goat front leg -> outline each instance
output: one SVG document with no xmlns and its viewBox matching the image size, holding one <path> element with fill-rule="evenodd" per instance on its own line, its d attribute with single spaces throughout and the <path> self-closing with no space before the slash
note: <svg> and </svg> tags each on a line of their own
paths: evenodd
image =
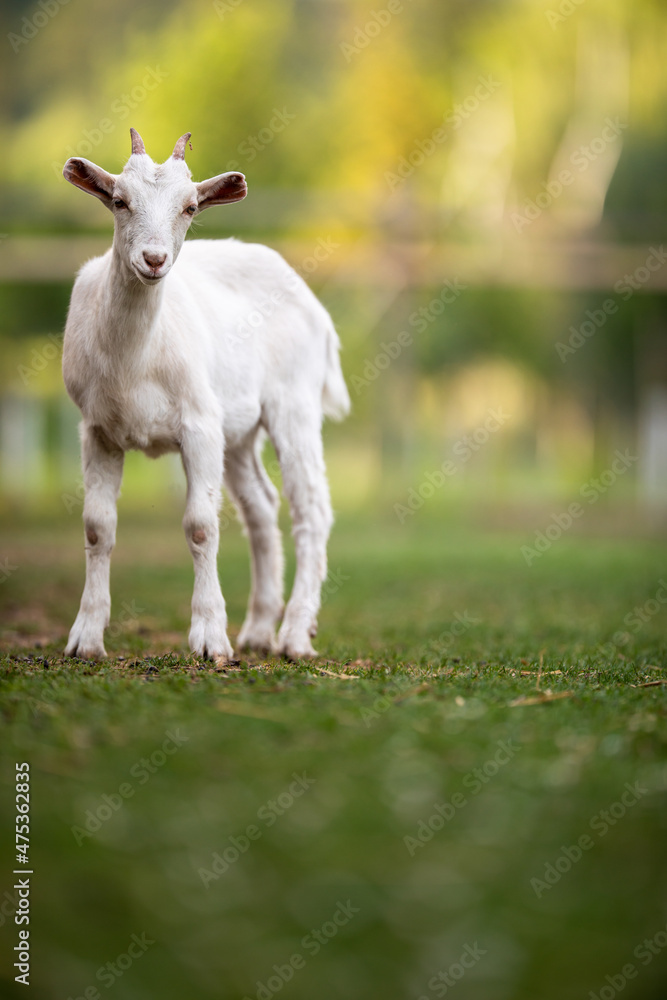
<svg viewBox="0 0 667 1000">
<path fill-rule="evenodd" d="M 204 428 L 200 426 L 184 433 L 181 445 L 181 455 L 187 479 L 187 499 L 183 525 L 193 560 L 195 577 L 192 604 L 192 618 L 188 644 L 194 653 L 212 658 L 232 659 L 233 651 L 226 632 L 227 624 L 226 608 L 217 573 L 217 556 L 219 541 L 218 515 L 221 503 L 224 446 L 222 432 L 216 427 Z"/>
<path fill-rule="evenodd" d="M 117 516 L 116 504 L 122 478 L 124 453 L 108 444 L 92 427 L 81 424 L 82 462 L 85 493 L 83 516 L 85 536 L 86 574 L 85 584 L 78 614 L 70 632 L 64 655 L 92 659 L 105 657 L 104 630 L 109 621 L 111 603 L 109 585 L 111 553 L 115 543 Z"/>
</svg>

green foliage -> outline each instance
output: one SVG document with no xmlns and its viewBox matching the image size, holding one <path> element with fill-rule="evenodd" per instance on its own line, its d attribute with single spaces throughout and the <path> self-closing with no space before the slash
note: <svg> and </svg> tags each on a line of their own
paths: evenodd
<svg viewBox="0 0 667 1000">
<path fill-rule="evenodd" d="M 448 126 L 448 138 L 407 184 L 420 201 L 466 215 L 492 177 L 504 187 L 505 208 L 536 195 L 548 177 L 562 142 L 581 134 L 591 140 L 607 115 L 628 114 L 631 126 L 622 160 L 623 190 L 637 195 L 623 198 L 623 213 L 645 212 L 647 190 L 640 182 L 647 156 L 658 157 L 665 144 L 664 115 L 665 11 L 655 0 L 641 0 L 630 7 L 621 0 L 588 0 L 564 17 L 557 2 L 407 2 L 379 30 L 366 3 L 314 3 L 301 0 L 260 0 L 198 4 L 182 2 L 135 4 L 125 1 L 113 5 L 89 4 L 82 10 L 68 4 L 6 63 L 5 155 L 0 168 L 6 182 L 51 214 L 69 205 L 55 168 L 73 150 L 89 150 L 110 169 L 118 169 L 128 154 L 128 125 L 138 127 L 155 157 L 167 156 L 180 132 L 193 131 L 192 167 L 199 176 L 238 162 L 255 188 L 328 190 L 350 199 L 367 226 L 388 210 L 385 175 L 474 91 L 481 76 L 495 78 L 499 92 L 463 128 Z M 268 128 L 276 108 L 293 115 L 289 126 L 248 154 L 247 139 Z M 4 16 L 7 33 L 19 31 L 31 8 L 7 7 Z M 464 192 L 466 176 L 476 186 L 473 202 Z M 159 83 L 146 82 L 146 73 L 159 71 Z M 662 201 L 658 189 L 650 195 L 651 208 Z"/>
</svg>

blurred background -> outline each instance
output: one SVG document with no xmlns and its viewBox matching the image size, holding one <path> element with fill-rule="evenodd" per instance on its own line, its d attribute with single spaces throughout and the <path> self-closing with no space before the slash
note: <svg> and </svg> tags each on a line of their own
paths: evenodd
<svg viewBox="0 0 667 1000">
<path fill-rule="evenodd" d="M 81 511 L 76 409 L 64 393 L 60 371 L 60 345 L 70 289 L 79 264 L 108 247 L 113 229 L 108 212 L 63 181 L 62 164 L 75 153 L 119 172 L 130 152 L 129 126 L 138 128 L 153 159 L 164 160 L 184 130 L 193 134 L 189 163 L 197 180 L 234 167 L 246 172 L 250 194 L 244 203 L 204 214 L 191 238 L 235 236 L 279 248 L 331 310 L 344 344 L 343 362 L 353 401 L 353 417 L 326 433 L 334 502 L 339 511 L 416 504 L 491 507 L 511 513 L 576 495 L 591 477 L 601 476 L 600 508 L 622 508 L 634 524 L 660 526 L 667 487 L 667 256 L 661 243 L 667 226 L 666 10 L 659 0 L 379 0 L 375 5 L 357 0 L 118 0 L 114 3 L 5 0 L 0 17 L 6 50 L 2 62 L 0 296 L 0 509 L 6 518 L 34 508 Z M 173 505 L 184 484 L 178 460 L 129 457 L 123 499 L 126 507 Z M 450 459 L 455 469 L 439 489 L 437 470 Z M 619 449 L 626 457 L 622 475 L 611 471 Z"/>
<path fill-rule="evenodd" d="M 620 993 L 617 975 L 644 937 L 660 942 L 661 955 L 623 997 L 665 1000 L 665 746 L 665 544 L 667 511 L 667 6 L 661 0 L 6 0 L 0 10 L 0 613 L 0 726 L 0 802 L 12 801 L 15 760 L 31 761 L 34 813 L 33 995 L 38 1000 L 89 999 L 101 963 L 126 953 L 131 934 L 146 932 L 157 944 L 114 990 L 119 999 L 268 997 L 258 986 L 349 898 L 363 911 L 280 996 L 362 999 L 436 996 L 431 979 L 478 939 L 489 955 L 457 985 L 456 1000 L 569 1000 Z M 84 577 L 77 412 L 61 385 L 61 340 L 76 268 L 111 245 L 111 215 L 61 177 L 66 158 L 81 155 L 117 173 L 130 155 L 130 125 L 139 130 L 153 159 L 166 160 L 181 133 L 193 132 L 187 159 L 196 179 L 239 168 L 249 179 L 247 200 L 202 214 L 189 238 L 236 236 L 280 249 L 330 309 L 340 333 L 353 410 L 348 421 L 326 426 L 326 455 L 336 513 L 317 647 L 340 674 L 283 664 L 223 675 L 185 658 L 193 570 L 181 530 L 184 478 L 177 456 L 128 455 L 112 576 L 113 616 L 107 635 L 110 664 L 85 664 L 60 659 Z M 404 840 L 509 738 L 526 749 L 421 852 L 411 857 Z M 305 768 L 318 784 L 221 879 L 204 890 L 200 874 Z M 530 883 L 636 782 L 647 797 L 551 892 L 539 899 Z M 190 741 L 80 847 L 73 835 L 177 726 Z M 233 523 L 221 542 L 220 572 L 235 642 L 248 594 L 248 547 Z M 11 945 L 0 954 L 1 997 L 23 996 L 12 976 L 11 864 L 0 888 L 0 922 Z M 564 534 L 573 501 L 589 512 L 544 560 L 534 546 Z"/>
</svg>

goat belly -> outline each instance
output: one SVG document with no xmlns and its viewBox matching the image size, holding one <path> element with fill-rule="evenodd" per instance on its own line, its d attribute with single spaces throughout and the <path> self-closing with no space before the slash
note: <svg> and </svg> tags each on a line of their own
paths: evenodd
<svg viewBox="0 0 667 1000">
<path fill-rule="evenodd" d="M 125 450 L 142 450 L 148 457 L 157 458 L 164 453 L 179 451 L 179 437 L 176 422 L 168 418 L 160 420 L 137 420 L 125 421 L 116 430 L 116 436 L 119 446 Z"/>
<path fill-rule="evenodd" d="M 157 458 L 164 454 L 171 452 L 179 452 L 180 444 L 176 435 L 163 433 L 155 434 L 141 434 L 136 428 L 132 429 L 115 424 L 110 426 L 102 423 L 94 425 L 97 431 L 103 439 L 107 441 L 108 445 L 125 451 L 132 450 L 143 451 L 149 458 Z"/>
<path fill-rule="evenodd" d="M 175 439 L 165 438 L 155 438 L 147 445 L 135 445 L 134 448 L 141 450 L 150 458 L 157 458 L 166 453 L 179 451 L 179 444 Z"/>
</svg>

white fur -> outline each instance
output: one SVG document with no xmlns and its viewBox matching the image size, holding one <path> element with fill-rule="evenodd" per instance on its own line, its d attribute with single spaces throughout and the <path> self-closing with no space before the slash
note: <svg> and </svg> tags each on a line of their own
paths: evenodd
<svg viewBox="0 0 667 1000">
<path fill-rule="evenodd" d="M 301 279 L 274 250 L 233 240 L 183 242 L 191 219 L 186 207 L 204 208 L 245 195 L 244 177 L 234 172 L 195 185 L 183 159 L 173 157 L 159 166 L 145 154 L 133 154 L 122 173 L 114 178 L 86 160 L 69 160 L 63 173 L 73 183 L 99 198 L 115 213 L 114 245 L 105 255 L 87 262 L 75 281 L 65 333 L 63 371 L 67 391 L 82 412 L 81 435 L 85 494 L 86 581 L 79 611 L 65 653 L 90 658 L 105 656 L 103 631 L 110 618 L 109 568 L 116 528 L 116 501 L 121 483 L 124 451 L 138 448 L 153 458 L 169 451 L 180 451 L 188 482 L 184 527 L 195 569 L 190 648 L 203 656 L 232 658 L 224 602 L 217 575 L 218 517 L 223 479 L 248 531 L 252 561 L 252 591 L 238 646 L 273 651 L 295 658 L 312 656 L 321 584 L 326 576 L 326 546 L 332 517 L 321 442 L 322 414 L 341 418 L 350 406 L 338 358 L 339 342 L 329 315 Z M 261 444 L 267 433 L 276 449 L 291 510 L 297 559 L 294 587 L 276 640 L 275 627 L 283 612 L 283 556 L 277 521 L 279 498 L 260 461 Z"/>
</svg>

